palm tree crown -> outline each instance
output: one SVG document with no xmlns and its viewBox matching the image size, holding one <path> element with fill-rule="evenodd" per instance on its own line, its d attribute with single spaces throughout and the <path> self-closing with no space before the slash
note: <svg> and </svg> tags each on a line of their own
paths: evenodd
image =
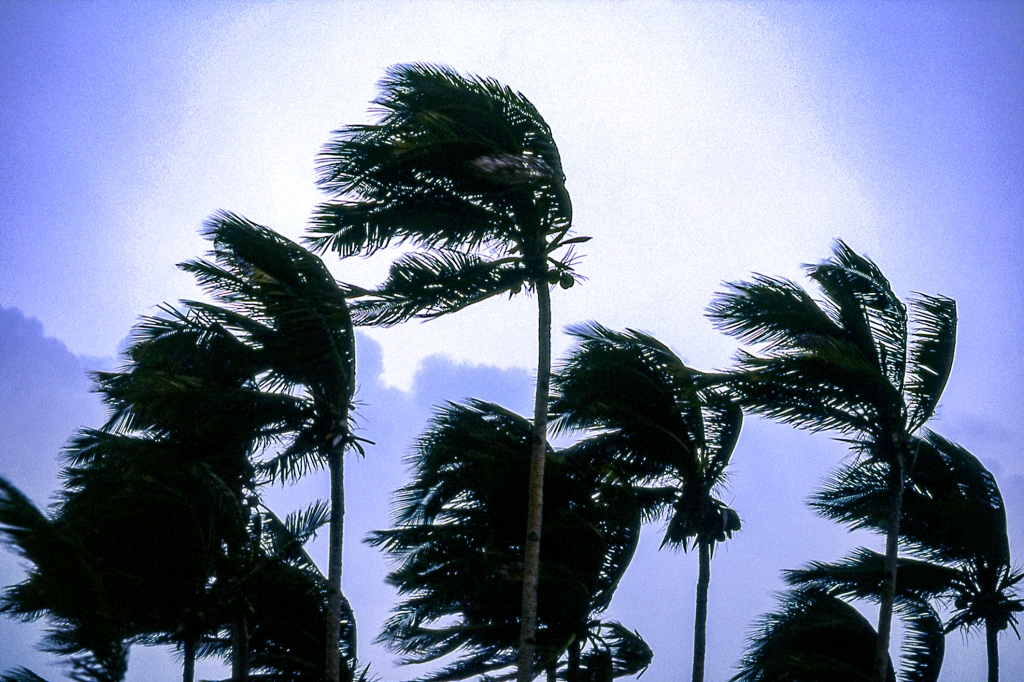
<svg viewBox="0 0 1024 682">
<path fill-rule="evenodd" d="M 395 529 L 373 533 L 371 543 L 384 546 L 399 563 L 388 579 L 404 596 L 381 636 L 392 649 L 407 656 L 406 662 L 427 663 L 453 653 L 462 656 L 426 679 L 453 680 L 484 675 L 505 680 L 507 668 L 515 663 L 523 563 L 522 518 L 526 511 L 531 452 L 531 425 L 527 419 L 492 404 L 475 401 L 465 405 L 444 406 L 419 444 L 411 461 L 415 467 L 413 480 L 399 491 Z M 541 555 L 538 644 L 538 667 L 571 682 L 606 680 L 639 672 L 650 662 L 650 651 L 639 637 L 617 624 L 599 620 L 636 548 L 642 515 L 633 492 L 606 479 L 605 468 L 585 447 L 549 452 L 545 489 L 544 544 Z"/>
<path fill-rule="evenodd" d="M 900 560 L 897 596 L 914 600 L 943 599 L 953 608 L 944 631 L 985 629 L 988 650 L 990 682 L 998 680 L 998 633 L 1012 627 L 1016 633 L 1017 616 L 1024 608 L 1014 589 L 1024 576 L 1011 565 L 1004 504 L 995 478 L 968 450 L 932 432 L 925 431 L 922 437 L 912 439 L 912 456 L 900 525 L 901 541 L 914 558 Z M 820 514 L 855 527 L 885 532 L 887 521 L 887 475 L 885 463 L 868 461 L 851 464 L 836 472 L 810 502 Z M 791 581 L 817 584 L 855 596 L 877 598 L 883 576 L 882 556 L 862 549 L 856 557 L 833 564 L 818 564 L 790 575 Z"/>
<path fill-rule="evenodd" d="M 331 249 L 343 256 L 372 253 L 394 242 L 409 242 L 426 249 L 397 259 L 376 303 L 361 308 L 362 320 L 391 325 L 414 315 L 431 317 L 453 311 L 485 298 L 555 281 L 569 287 L 573 282 L 571 248 L 559 258 L 553 252 L 585 239 L 569 237 L 572 213 L 559 154 L 548 126 L 528 99 L 494 80 L 465 77 L 446 67 L 415 64 L 395 66 L 381 83 L 382 94 L 373 102 L 382 114 L 375 124 L 343 127 L 321 153 L 319 186 L 338 201 L 322 204 L 313 219 L 309 240 L 318 251 Z"/>
<path fill-rule="evenodd" d="M 716 543 L 724 541 L 741 527 L 739 514 L 718 498 L 742 424 L 742 410 L 715 384 L 722 378 L 703 374 L 686 366 L 668 347 L 647 334 L 635 331 L 615 332 L 592 323 L 573 328 L 570 333 L 579 338 L 579 346 L 554 376 L 556 397 L 552 405 L 559 429 L 589 429 L 599 432 L 586 445 L 615 467 L 625 484 L 639 487 L 650 513 L 669 517 L 663 544 L 686 549 L 692 545 L 698 549 L 700 564 L 697 597 L 693 675 L 694 682 L 703 679 L 710 560 Z"/>
</svg>

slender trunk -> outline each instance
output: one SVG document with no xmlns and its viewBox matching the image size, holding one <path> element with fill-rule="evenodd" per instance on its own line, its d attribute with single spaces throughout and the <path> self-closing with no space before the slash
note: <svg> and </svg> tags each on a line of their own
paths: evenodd
<svg viewBox="0 0 1024 682">
<path fill-rule="evenodd" d="M 696 608 L 694 628 L 694 645 L 692 671 L 692 682 L 703 682 L 704 676 L 706 649 L 706 628 L 709 582 L 710 582 L 710 562 L 711 542 L 706 540 L 700 540 L 698 545 L 699 555 L 699 572 L 696 597 Z"/>
<path fill-rule="evenodd" d="M 196 641 L 192 638 L 187 638 L 183 644 L 183 682 L 194 682 L 196 651 Z"/>
<path fill-rule="evenodd" d="M 567 682 L 580 682 L 580 666 L 581 640 L 578 633 L 570 645 L 568 653 L 567 670 Z"/>
<path fill-rule="evenodd" d="M 999 632 L 991 620 L 986 620 L 986 638 L 988 662 L 988 682 L 998 682 L 999 678 L 999 663 L 998 640 Z"/>
<path fill-rule="evenodd" d="M 533 677 L 533 666 L 536 646 L 537 598 L 538 593 L 544 471 L 547 445 L 546 435 L 550 376 L 550 336 L 551 318 L 549 286 L 545 279 L 536 283 L 538 302 L 538 359 L 533 431 L 527 526 L 523 575 L 522 613 L 517 667 L 517 682 L 530 682 Z"/>
<path fill-rule="evenodd" d="M 232 682 L 248 682 L 248 657 L 249 653 L 247 619 L 242 613 L 236 616 L 232 632 Z"/>
<path fill-rule="evenodd" d="M 547 682 L 557 682 L 557 670 L 556 665 L 552 664 L 547 669 L 546 674 L 546 678 Z"/>
<path fill-rule="evenodd" d="M 344 443 L 340 442 L 330 451 L 329 460 L 331 499 L 329 555 L 328 566 L 328 618 L 326 648 L 326 682 L 341 682 L 341 674 L 342 664 L 339 647 L 341 636 L 342 595 L 341 589 L 344 522 Z"/>
<path fill-rule="evenodd" d="M 895 596 L 897 572 L 899 530 L 904 486 L 904 453 L 901 445 L 897 445 L 898 450 L 890 463 L 889 482 L 890 503 L 884 567 L 885 571 L 882 586 L 880 609 L 877 631 L 878 635 L 876 649 L 876 682 L 887 682 L 890 664 L 889 651 L 892 618 Z"/>
</svg>

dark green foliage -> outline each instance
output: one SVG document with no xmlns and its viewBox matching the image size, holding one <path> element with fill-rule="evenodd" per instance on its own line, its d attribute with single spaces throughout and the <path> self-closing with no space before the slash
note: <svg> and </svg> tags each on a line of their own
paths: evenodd
<svg viewBox="0 0 1024 682">
<path fill-rule="evenodd" d="M 912 554 L 930 563 L 933 581 L 922 587 L 922 595 L 950 597 L 953 601 L 953 615 L 946 630 L 979 628 L 990 624 L 999 631 L 1016 626 L 1017 616 L 1024 608 L 1015 593 L 1015 587 L 1024 576 L 1012 568 L 1007 537 L 1005 508 L 995 478 L 972 454 L 960 446 L 932 432 L 925 432 L 924 437 L 913 439 L 912 454 L 900 525 L 901 540 Z M 858 528 L 867 528 L 881 533 L 886 530 L 886 468 L 882 462 L 858 462 L 838 470 L 812 499 L 811 504 L 822 515 Z M 897 590 L 904 585 L 902 562 Z M 920 584 L 915 573 L 913 585 Z"/>
<path fill-rule="evenodd" d="M 515 662 L 522 587 L 523 538 L 531 444 L 531 422 L 494 404 L 474 402 L 444 407 L 420 441 L 411 462 L 415 468 L 412 482 L 397 492 L 395 529 L 373 533 L 371 543 L 384 547 L 399 563 L 388 579 L 404 597 L 380 637 L 409 663 L 429 662 L 454 653 L 460 658 L 426 679 L 447 680 L 499 674 Z M 584 447 L 557 452 L 549 449 L 544 488 L 545 508 L 541 557 L 537 669 L 546 670 L 575 642 L 585 645 L 580 660 L 582 679 L 606 679 L 640 672 L 650 661 L 650 651 L 639 637 L 622 627 L 594 619 L 607 605 L 634 551 L 642 515 L 631 490 L 608 479 L 601 463 L 593 461 Z"/>
<path fill-rule="evenodd" d="M 819 589 L 807 588 L 782 594 L 778 611 L 763 616 L 755 627 L 755 633 L 749 641 L 748 649 L 739 666 L 740 672 L 732 678 L 731 682 L 870 682 L 874 677 L 874 663 L 877 635 L 869 622 L 851 606 Z M 895 682 L 895 676 L 890 663 L 888 681 Z"/>
<path fill-rule="evenodd" d="M 357 305 L 356 316 L 361 323 L 394 324 L 413 316 L 431 317 L 451 312 L 495 295 L 558 283 L 568 288 L 575 280 L 571 247 L 559 257 L 553 253 L 585 239 L 568 237 L 572 213 L 559 155 L 549 128 L 529 100 L 494 80 L 462 76 L 447 67 L 415 64 L 394 66 L 380 85 L 381 93 L 374 103 L 380 116 L 374 124 L 348 126 L 340 130 L 319 156 L 320 186 L 335 200 L 320 206 L 312 221 L 310 242 L 317 251 L 334 250 L 342 256 L 372 253 L 393 243 L 409 242 L 426 250 L 397 259 L 376 298 Z"/>
<path fill-rule="evenodd" d="M 938 679 L 944 655 L 944 630 L 940 618 L 929 603 L 930 599 L 945 593 L 956 572 L 951 569 L 924 561 L 902 558 L 899 562 L 899 577 L 896 588 L 896 611 L 904 620 L 906 635 L 904 642 L 900 678 L 906 682 L 934 682 Z M 885 556 L 865 549 L 858 549 L 849 557 L 833 563 L 812 562 L 805 569 L 786 571 L 786 581 L 792 585 L 803 588 L 808 586 L 825 591 L 829 595 L 879 601 L 885 572 Z"/>
<path fill-rule="evenodd" d="M 908 328 L 906 308 L 897 298 L 877 266 L 838 241 L 832 258 L 808 269 L 809 276 L 818 284 L 825 298 L 819 303 L 799 286 L 787 280 L 757 275 L 752 282 L 734 284 L 709 307 L 710 318 L 726 333 L 762 347 L 762 355 L 740 353 L 740 370 L 732 386 L 747 407 L 790 424 L 817 431 L 830 430 L 859 435 L 874 456 L 885 457 L 883 438 L 915 431 L 931 416 L 949 376 L 955 345 L 956 303 L 943 297 L 921 295 L 913 304 L 915 326 Z"/>
<path fill-rule="evenodd" d="M 94 554 L 74 523 L 62 516 L 48 517 L 38 510 L 19 490 L 4 479 L 0 479 L 0 529 L 5 541 L 30 564 L 28 576 L 23 582 L 7 588 L 0 602 L 0 612 L 24 620 L 35 620 L 45 615 L 50 625 L 42 646 L 45 651 L 67 656 L 73 679 L 83 682 L 120 682 L 127 670 L 127 639 L 133 634 L 125 612 L 125 603 L 117 589 L 116 578 Z M 30 671 L 8 673 L 29 680 Z"/>
<path fill-rule="evenodd" d="M 668 524 L 663 543 L 685 549 L 701 540 L 714 543 L 723 541 L 741 527 L 738 514 L 714 496 L 726 481 L 726 472 L 742 426 L 742 411 L 716 384 L 722 377 L 703 374 L 686 366 L 669 348 L 649 335 L 637 331 L 615 332 L 593 323 L 570 329 L 580 344 L 554 376 L 555 397 L 551 405 L 559 430 L 591 430 L 597 434 L 583 445 L 596 458 L 603 458 L 624 481 L 645 488 L 640 493 L 649 514 L 667 516 Z"/>
</svg>

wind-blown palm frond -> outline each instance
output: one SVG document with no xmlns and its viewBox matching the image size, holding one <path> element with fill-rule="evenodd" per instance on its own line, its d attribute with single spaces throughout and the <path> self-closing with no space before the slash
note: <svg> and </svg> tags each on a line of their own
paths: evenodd
<svg viewBox="0 0 1024 682">
<path fill-rule="evenodd" d="M 415 466 L 414 480 L 396 494 L 395 529 L 373 533 L 369 542 L 385 548 L 399 563 L 387 578 L 404 595 L 380 637 L 408 663 L 425 663 L 456 653 L 460 658 L 425 679 L 445 680 L 496 674 L 515 662 L 522 575 L 522 519 L 525 515 L 533 427 L 528 420 L 498 406 L 476 401 L 443 407 L 419 443 L 411 462 Z M 537 667 L 546 670 L 572 643 L 594 627 L 593 615 L 607 608 L 615 587 L 634 551 L 639 534 L 640 511 L 629 489 L 607 484 L 586 451 L 571 449 L 558 453 L 549 450 L 545 481 L 544 543 L 541 558 Z M 635 655 L 622 650 L 623 662 Z"/>
<path fill-rule="evenodd" d="M 748 642 L 747 650 L 739 665 L 739 672 L 730 682 L 786 682 L 794 680 L 828 680 L 832 682 L 867 682 L 874 679 L 874 656 L 877 634 L 865 618 L 851 606 L 819 589 L 808 588 L 781 594 L 779 609 L 760 618 Z M 895 675 L 890 661 L 887 681 L 895 682 Z"/>
<path fill-rule="evenodd" d="M 897 596 L 909 589 L 920 589 L 918 597 L 938 597 L 952 602 L 952 615 L 944 630 L 985 628 L 989 639 L 990 679 L 997 679 L 998 655 L 994 640 L 997 633 L 1011 627 L 1016 631 L 1017 613 L 1024 611 L 1024 603 L 1016 596 L 1016 586 L 1024 576 L 1011 568 L 1004 507 L 995 478 L 966 449 L 931 432 L 925 432 L 924 437 L 913 439 L 912 457 L 900 520 L 901 540 L 919 560 L 900 560 Z M 814 495 L 811 504 L 821 515 L 852 525 L 884 532 L 888 526 L 887 503 L 887 464 L 875 460 L 852 464 L 833 474 L 823 489 Z M 817 577 L 838 567 L 818 566 Z M 879 557 L 871 554 L 874 570 L 880 570 Z"/>
<path fill-rule="evenodd" d="M 388 278 L 372 297 L 357 304 L 352 311 L 357 324 L 387 326 L 402 322 L 414 316 L 431 318 L 454 312 L 471 304 L 502 293 L 515 293 L 522 288 L 525 274 L 520 263 L 513 259 L 488 260 L 477 255 L 451 250 L 440 250 L 431 252 L 405 254 L 392 264 Z"/>
<path fill-rule="evenodd" d="M 42 650 L 67 656 L 72 669 L 72 679 L 93 682 L 121 682 L 126 671 L 127 647 L 124 641 L 134 634 L 123 621 L 124 612 L 119 610 L 115 599 L 114 584 L 104 566 L 88 551 L 82 535 L 62 518 L 48 519 L 20 490 L 0 477 L 0 530 L 6 542 L 31 564 L 26 580 L 7 589 L 0 600 L 0 612 L 24 620 L 33 620 L 46 615 L 50 625 L 43 643 Z"/>
<path fill-rule="evenodd" d="M 908 379 L 906 385 L 909 431 L 916 431 L 932 416 L 951 371 L 955 349 L 955 341 L 957 318 L 955 301 L 944 297 L 920 295 L 911 304 L 917 328 L 913 331 L 908 352 Z"/>
<path fill-rule="evenodd" d="M 408 239 L 429 247 L 474 249 L 493 240 L 496 232 L 504 232 L 523 221 L 528 210 L 556 234 L 568 229 L 571 213 L 560 158 L 547 125 L 528 99 L 493 80 L 465 77 L 445 67 L 414 64 L 394 66 L 380 85 L 382 94 L 374 102 L 381 114 L 376 124 L 345 127 L 323 150 L 319 163 L 320 187 L 336 198 L 355 197 L 340 205 L 321 206 L 311 227 L 314 237 L 310 240 L 317 249 L 333 248 L 343 255 L 371 252 L 395 240 Z"/>
<path fill-rule="evenodd" d="M 31 670 L 24 667 L 19 667 L 6 672 L 0 676 L 0 682 L 46 682 L 48 681 L 36 674 Z"/>
<path fill-rule="evenodd" d="M 940 619 L 928 601 L 945 595 L 956 576 L 956 570 L 924 561 L 904 558 L 899 561 L 899 577 L 896 594 L 896 610 L 904 620 L 907 634 L 904 640 L 900 678 L 908 682 L 935 682 L 938 678 L 944 654 L 944 630 Z M 849 557 L 833 563 L 813 562 L 803 569 L 786 571 L 783 575 L 789 584 L 802 589 L 808 587 L 822 590 L 832 595 L 876 601 L 880 599 L 885 572 L 885 556 L 862 548 L 857 550 Z"/>
</svg>

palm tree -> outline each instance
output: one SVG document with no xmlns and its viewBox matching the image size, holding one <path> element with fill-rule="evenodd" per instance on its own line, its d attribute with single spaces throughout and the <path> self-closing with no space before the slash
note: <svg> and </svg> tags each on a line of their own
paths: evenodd
<svg viewBox="0 0 1024 682">
<path fill-rule="evenodd" d="M 516 662 L 522 550 L 521 515 L 525 512 L 531 455 L 531 422 L 496 405 L 475 401 L 465 405 L 448 404 L 439 412 L 413 454 L 414 479 L 397 493 L 396 528 L 372 534 L 370 543 L 384 547 L 399 563 L 387 578 L 404 595 L 380 637 L 408 663 L 422 663 L 461 654 L 454 662 L 424 678 L 435 682 L 472 677 L 509 679 L 513 673 L 502 673 Z M 649 664 L 651 653 L 640 637 L 616 623 L 603 622 L 596 616 L 606 609 L 640 537 L 641 511 L 631 490 L 608 478 L 602 463 L 585 444 L 558 452 L 549 448 L 545 486 L 544 545 L 541 557 L 537 667 L 569 682 L 602 681 L 639 672 Z"/>
<path fill-rule="evenodd" d="M 1012 627 L 1016 633 L 1017 613 L 1024 611 L 1024 604 L 1016 598 L 1015 587 L 1024 577 L 1011 566 L 1004 504 L 995 479 L 975 457 L 964 448 L 928 430 L 922 437 L 914 439 L 901 520 L 901 540 L 914 558 L 900 560 L 898 594 L 912 592 L 916 600 L 945 599 L 954 607 L 944 631 L 986 629 L 989 682 L 999 681 L 998 633 Z M 812 499 L 811 505 L 822 515 L 858 528 L 885 532 L 886 465 L 875 462 L 861 462 L 840 469 Z M 816 584 L 851 596 L 877 598 L 883 573 L 883 556 L 862 549 L 854 557 L 832 564 L 816 564 L 788 576 L 791 583 Z"/>
<path fill-rule="evenodd" d="M 359 309 L 358 321 L 388 326 L 413 317 L 437 317 L 499 294 L 516 294 L 524 288 L 536 294 L 538 303 L 538 364 L 533 425 L 533 454 L 525 550 L 518 682 L 528 682 L 533 676 L 537 596 L 550 368 L 550 287 L 557 282 L 565 289 L 574 284 L 572 245 L 587 239 L 569 236 L 572 212 L 560 158 L 549 127 L 527 98 L 492 79 L 465 77 L 446 67 L 414 64 L 393 67 L 381 84 L 382 94 L 373 102 L 382 114 L 375 124 L 344 127 L 320 154 L 320 186 L 336 200 L 320 207 L 312 222 L 310 241 L 316 250 L 335 250 L 341 255 L 370 254 L 394 242 L 408 242 L 422 249 L 397 259 L 375 299 Z"/>
<path fill-rule="evenodd" d="M 662 544 L 685 550 L 692 546 L 698 550 L 699 566 L 694 633 L 692 681 L 703 681 L 706 646 L 706 626 L 711 557 L 715 546 L 741 528 L 738 514 L 717 497 L 726 479 L 726 471 L 742 426 L 742 411 L 725 393 L 714 387 L 715 378 L 687 367 L 668 347 L 647 334 L 635 331 L 615 332 L 592 322 L 569 330 L 580 343 L 554 377 L 555 398 L 551 406 L 559 428 L 569 430 L 598 430 L 595 441 L 629 484 L 642 486 L 656 513 L 667 515 L 668 523 Z"/>
<path fill-rule="evenodd" d="M 781 594 L 778 611 L 762 616 L 755 628 L 755 634 L 749 639 L 747 651 L 739 665 L 739 672 L 729 682 L 790 682 L 796 680 L 828 680 L 832 682 L 865 682 L 874 678 L 876 673 L 874 661 L 877 634 L 866 619 L 850 605 L 823 590 L 811 587 Z M 885 682 L 896 682 L 891 662 L 887 659 Z"/>
<path fill-rule="evenodd" d="M 210 260 L 195 260 L 180 266 L 195 275 L 216 303 L 185 302 L 183 312 L 167 307 L 161 316 L 143 321 L 129 354 L 130 365 L 124 372 L 98 375 L 101 387 L 114 412 L 107 427 L 192 435 L 214 459 L 216 472 L 235 495 L 240 513 L 249 519 L 255 487 L 263 480 L 295 477 L 326 462 L 332 478 L 329 565 L 329 614 L 325 656 L 330 679 L 337 679 L 341 668 L 340 643 L 345 602 L 340 590 L 344 504 L 343 454 L 349 446 L 359 447 L 349 428 L 349 416 L 354 388 L 354 334 L 346 300 L 347 290 L 337 283 L 319 258 L 269 229 L 228 213 L 218 213 L 207 222 L 205 234 L 215 245 Z M 284 448 L 270 459 L 254 465 L 249 458 L 283 439 Z M 235 677 L 245 677 L 245 651 L 238 649 Z M 240 612 L 237 633 L 248 629 Z M 238 634 L 238 645 L 243 648 L 248 637 Z"/>
<path fill-rule="evenodd" d="M 218 213 L 206 223 L 206 236 L 214 243 L 213 260 L 193 260 L 181 266 L 193 274 L 220 305 L 189 303 L 259 350 L 266 372 L 259 380 L 266 389 L 287 395 L 299 392 L 309 401 L 310 417 L 293 432 L 291 443 L 278 462 L 327 461 L 331 482 L 331 508 L 328 580 L 330 591 L 327 648 L 327 680 L 339 681 L 342 667 L 339 647 L 344 599 L 341 590 L 344 508 L 344 451 L 358 444 L 351 434 L 350 413 L 355 387 L 355 338 L 346 296 L 350 292 L 337 283 L 319 257 L 271 230 L 229 213 Z"/>
<path fill-rule="evenodd" d="M 820 286 L 824 299 L 819 303 L 792 281 L 757 275 L 753 282 L 735 283 L 710 306 L 709 315 L 721 330 L 762 348 L 760 355 L 740 352 L 739 369 L 731 385 L 745 407 L 781 421 L 814 431 L 832 430 L 853 441 L 857 450 L 868 458 L 888 464 L 886 523 L 886 575 L 880 601 L 876 663 L 876 681 L 885 678 L 896 584 L 899 525 L 911 436 L 924 425 L 935 409 L 950 372 L 955 345 L 956 303 L 944 297 L 920 295 L 911 302 L 916 327 L 908 330 L 907 310 L 876 265 L 838 240 L 831 258 L 807 269 L 810 277 Z"/>
<path fill-rule="evenodd" d="M 19 489 L 0 477 L 0 529 L 5 541 L 30 564 L 28 577 L 21 583 L 7 588 L 0 602 L 0 612 L 24 620 L 34 620 L 46 615 L 51 625 L 43 644 L 43 650 L 71 657 L 72 678 L 81 682 L 121 682 L 127 669 L 128 641 L 134 633 L 125 624 L 123 601 L 118 598 L 116 579 L 91 553 L 76 527 L 60 515 L 50 516 L 42 513 Z M 23 669 L 7 673 L 13 679 L 32 679 L 33 673 Z"/>
</svg>

